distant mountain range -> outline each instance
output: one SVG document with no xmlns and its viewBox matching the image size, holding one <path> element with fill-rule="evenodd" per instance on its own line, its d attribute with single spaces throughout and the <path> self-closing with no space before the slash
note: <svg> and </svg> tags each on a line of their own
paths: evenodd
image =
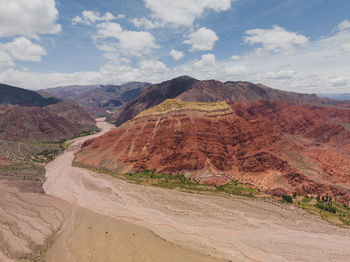
<svg viewBox="0 0 350 262">
<path fill-rule="evenodd" d="M 69 102 L 63 102 L 56 98 L 51 97 L 45 98 L 36 92 L 8 85 L 0 84 L 0 140 L 16 142 L 31 142 L 56 141 L 65 138 L 69 138 L 77 134 L 96 128 L 94 118 L 80 106 Z"/>
<path fill-rule="evenodd" d="M 42 94 L 50 94 L 58 98 L 72 101 L 93 111 L 98 112 L 104 112 L 107 110 L 113 110 L 122 106 L 133 99 L 145 89 L 151 85 L 151 84 L 143 82 L 131 82 L 126 84 L 120 85 L 101 85 L 79 86 L 64 86 L 53 88 L 45 89 L 38 91 Z"/>
<path fill-rule="evenodd" d="M 325 97 L 336 100 L 350 100 L 350 93 L 319 93 L 318 96 L 323 97 Z"/>
<path fill-rule="evenodd" d="M 325 98 L 321 98 L 314 94 L 302 94 L 274 89 L 261 84 L 255 84 L 241 81 L 235 82 L 230 81 L 225 83 L 213 80 L 200 81 L 188 76 L 182 76 L 177 78 L 157 84 L 153 85 L 146 89 L 133 100 L 109 117 L 108 120 L 119 125 L 132 118 L 142 111 L 149 108 L 157 105 L 167 99 L 171 99 L 175 98 L 182 101 L 209 102 L 221 101 L 225 100 L 233 102 L 246 103 L 252 103 L 258 100 L 289 101 L 295 104 L 304 103 L 323 105 L 336 105 L 339 103 Z"/>
<path fill-rule="evenodd" d="M 60 100 L 56 98 L 51 97 L 47 98 L 45 98 L 36 92 L 4 84 L 0 84 L 0 105 L 8 105 L 31 106 L 37 106 L 42 107 L 60 102 Z"/>
</svg>

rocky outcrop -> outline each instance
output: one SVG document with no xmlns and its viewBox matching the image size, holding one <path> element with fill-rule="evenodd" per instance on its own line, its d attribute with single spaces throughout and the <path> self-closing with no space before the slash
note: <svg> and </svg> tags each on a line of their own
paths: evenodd
<svg viewBox="0 0 350 262">
<path fill-rule="evenodd" d="M 218 102 L 213 103 L 183 102 L 179 100 L 167 100 L 157 106 L 144 111 L 114 130 L 98 138 L 86 142 L 75 158 L 75 163 L 79 165 L 110 170 L 116 172 L 135 172 L 147 169 L 154 169 L 161 173 L 183 174 L 191 179 L 205 183 L 220 185 L 235 179 L 248 183 L 268 192 L 277 192 L 318 193 L 325 192 L 343 197 L 350 192 L 350 171 L 346 167 L 350 157 L 347 147 L 350 143 L 346 122 L 334 122 L 334 118 L 329 114 L 325 114 L 326 109 L 307 105 L 295 105 L 289 102 L 275 101 L 258 101 L 250 105 L 244 105 L 236 103 Z M 325 174 L 330 171 L 329 162 L 315 153 L 337 151 L 342 158 L 337 164 L 336 171 L 332 171 L 331 176 Z M 347 110 L 339 109 L 338 115 L 345 115 L 342 119 L 346 119 Z M 333 113 L 338 109 L 332 109 Z"/>
</svg>

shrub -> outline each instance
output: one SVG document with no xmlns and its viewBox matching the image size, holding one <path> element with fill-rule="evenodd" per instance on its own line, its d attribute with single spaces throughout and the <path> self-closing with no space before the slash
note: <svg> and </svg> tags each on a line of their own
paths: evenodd
<svg viewBox="0 0 350 262">
<path fill-rule="evenodd" d="M 292 196 L 288 195 L 282 195 L 282 199 L 286 202 L 289 203 L 293 203 L 293 200 Z"/>
<path fill-rule="evenodd" d="M 336 208 L 331 205 L 333 204 L 329 203 L 326 204 L 319 201 L 316 203 L 316 207 L 323 210 L 330 212 L 335 214 L 336 212 Z"/>
</svg>

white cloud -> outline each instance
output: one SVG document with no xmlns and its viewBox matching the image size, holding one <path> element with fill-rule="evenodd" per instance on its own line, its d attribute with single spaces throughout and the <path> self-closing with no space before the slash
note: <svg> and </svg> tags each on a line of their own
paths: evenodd
<svg viewBox="0 0 350 262">
<path fill-rule="evenodd" d="M 125 17 L 125 14 L 118 14 L 116 18 L 117 19 L 125 19 L 126 15 Z"/>
<path fill-rule="evenodd" d="M 12 67 L 15 66 L 14 60 L 26 61 L 39 62 L 41 61 L 41 57 L 47 54 L 45 49 L 39 45 L 33 43 L 28 39 L 24 37 L 17 37 L 12 42 L 4 43 L 0 43 L 0 68 Z"/>
<path fill-rule="evenodd" d="M 183 52 L 172 49 L 171 48 L 170 54 L 175 61 L 177 61 L 184 57 L 184 53 Z"/>
<path fill-rule="evenodd" d="M 41 57 L 47 54 L 45 49 L 39 45 L 33 43 L 28 39 L 24 37 L 18 37 L 11 42 L 3 44 L 0 44 L 0 49 L 4 50 L 2 51 L 7 51 L 15 60 L 28 61 L 39 62 L 41 61 Z"/>
<path fill-rule="evenodd" d="M 0 0 L 0 37 L 9 37 L 21 35 L 33 38 L 37 38 L 39 34 L 58 34 L 61 30 L 61 26 L 57 24 L 58 14 L 55 4 L 55 0 Z"/>
<path fill-rule="evenodd" d="M 115 20 L 116 18 L 112 13 L 108 12 L 106 12 L 102 17 L 99 12 L 95 12 L 87 10 L 83 10 L 81 16 L 77 16 L 72 19 L 73 24 L 75 24 L 80 23 L 89 25 L 94 24 L 98 22 L 108 21 Z"/>
<path fill-rule="evenodd" d="M 94 24 L 100 22 L 104 22 L 114 20 L 117 18 L 112 14 L 113 13 L 107 12 L 102 16 L 99 12 L 95 12 L 87 10 L 83 10 L 81 16 L 76 16 L 76 17 L 72 19 L 73 24 L 80 23 L 86 24 L 89 25 Z"/>
<path fill-rule="evenodd" d="M 240 56 L 236 55 L 232 55 L 231 59 L 234 60 L 239 60 L 240 58 Z"/>
<path fill-rule="evenodd" d="M 340 48 L 343 53 L 349 55 L 350 53 L 350 42 L 346 43 L 341 44 Z"/>
<path fill-rule="evenodd" d="M 143 31 L 134 31 L 124 30 L 120 25 L 116 23 L 109 22 L 107 23 L 102 23 L 98 25 L 97 38 L 114 38 L 119 40 L 118 47 L 122 54 L 128 56 L 132 55 L 133 56 L 141 56 L 145 54 L 149 54 L 153 48 L 160 48 L 156 43 L 155 39 L 151 33 Z"/>
<path fill-rule="evenodd" d="M 275 80 L 282 79 L 288 79 L 293 78 L 296 74 L 296 72 L 292 70 L 280 70 L 282 71 L 272 72 L 268 72 L 261 75 L 262 78 L 273 79 L 277 79 Z"/>
<path fill-rule="evenodd" d="M 5 50 L 1 50 L 1 46 L 0 48 L 0 69 L 10 67 L 15 66 L 14 61 L 13 63 L 13 59 Z"/>
<path fill-rule="evenodd" d="M 190 51 L 203 51 L 212 50 L 215 43 L 219 39 L 214 31 L 211 30 L 204 27 L 202 27 L 188 36 L 188 39 L 183 42 L 183 43 L 191 45 L 191 47 Z"/>
<path fill-rule="evenodd" d="M 131 21 L 134 25 L 135 27 L 139 28 L 152 29 L 164 26 L 164 23 L 157 21 L 153 21 L 146 18 L 133 18 L 135 19 L 131 19 Z"/>
<path fill-rule="evenodd" d="M 244 66 L 239 65 L 237 66 L 232 66 L 225 68 L 223 68 L 223 71 L 226 78 L 227 76 L 229 80 L 231 78 L 229 77 L 238 76 L 242 76 L 248 74 L 249 72 L 248 68 Z"/>
<path fill-rule="evenodd" d="M 194 63 L 194 66 L 198 68 L 199 70 L 207 72 L 208 71 L 214 71 L 217 65 L 216 58 L 214 54 L 205 54 L 201 56 L 201 60 L 198 61 Z"/>
<path fill-rule="evenodd" d="M 102 23 L 98 25 L 97 38 L 114 38 L 119 40 L 118 48 L 124 55 L 128 56 L 132 55 L 133 56 L 140 56 L 144 54 L 149 54 L 152 49 L 160 47 L 156 43 L 155 39 L 151 33 L 143 31 L 135 31 L 123 30 L 119 24 L 115 23 Z"/>
<path fill-rule="evenodd" d="M 144 0 L 146 7 L 152 11 L 152 17 L 166 23 L 172 24 L 178 26 L 191 26 L 195 19 L 200 17 L 204 14 L 205 10 L 212 10 L 216 12 L 224 11 L 230 9 L 232 0 L 176 0 L 178 1 L 170 0 Z"/>
<path fill-rule="evenodd" d="M 146 74 L 151 74 L 162 73 L 166 71 L 168 71 L 168 69 L 164 63 L 159 61 L 149 60 L 141 60 L 139 64 L 140 71 L 141 71 Z"/>
<path fill-rule="evenodd" d="M 350 21 L 346 20 L 343 21 L 338 25 L 336 29 L 339 31 L 344 31 L 342 30 L 350 29 Z"/>
<path fill-rule="evenodd" d="M 295 47 L 300 45 L 304 45 L 308 43 L 308 38 L 303 35 L 293 32 L 289 32 L 279 26 L 275 25 L 270 29 L 250 29 L 245 32 L 246 36 L 244 38 L 245 43 L 253 44 L 258 44 L 262 46 L 256 50 L 260 52 L 267 51 L 278 52 L 291 51 Z"/>
<path fill-rule="evenodd" d="M 330 77 L 329 82 L 333 85 L 331 86 L 340 87 L 348 86 L 350 84 L 350 80 L 349 79 L 342 76 L 337 76 L 333 77 Z"/>
<path fill-rule="evenodd" d="M 119 38 L 123 31 L 123 29 L 120 24 L 116 23 L 109 22 L 107 23 L 102 23 L 97 25 L 98 30 L 97 33 L 97 37 L 102 38 L 114 38 L 119 39 Z"/>
<path fill-rule="evenodd" d="M 120 47 L 123 53 L 123 54 L 136 56 L 140 56 L 144 54 L 149 54 L 153 48 L 160 48 L 158 47 L 160 46 L 156 45 L 155 39 L 152 34 L 142 31 L 141 32 L 135 31 L 129 31 L 125 30 L 120 36 L 119 38 L 120 42 Z"/>
</svg>

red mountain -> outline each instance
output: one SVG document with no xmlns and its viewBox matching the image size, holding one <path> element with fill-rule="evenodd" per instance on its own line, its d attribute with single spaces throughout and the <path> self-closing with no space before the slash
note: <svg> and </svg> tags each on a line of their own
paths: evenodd
<svg viewBox="0 0 350 262">
<path fill-rule="evenodd" d="M 142 112 L 131 120 L 101 137 L 87 141 L 80 152 L 76 155 L 75 164 L 118 172 L 132 172 L 155 168 L 158 173 L 182 174 L 195 180 L 205 183 L 220 185 L 235 179 L 254 185 L 258 188 L 272 194 L 296 192 L 302 194 L 329 194 L 344 200 L 350 200 L 350 110 L 309 105 L 296 105 L 290 102 L 280 101 L 258 101 L 249 105 L 222 102 L 210 103 L 187 102 L 171 99 Z"/>
</svg>

